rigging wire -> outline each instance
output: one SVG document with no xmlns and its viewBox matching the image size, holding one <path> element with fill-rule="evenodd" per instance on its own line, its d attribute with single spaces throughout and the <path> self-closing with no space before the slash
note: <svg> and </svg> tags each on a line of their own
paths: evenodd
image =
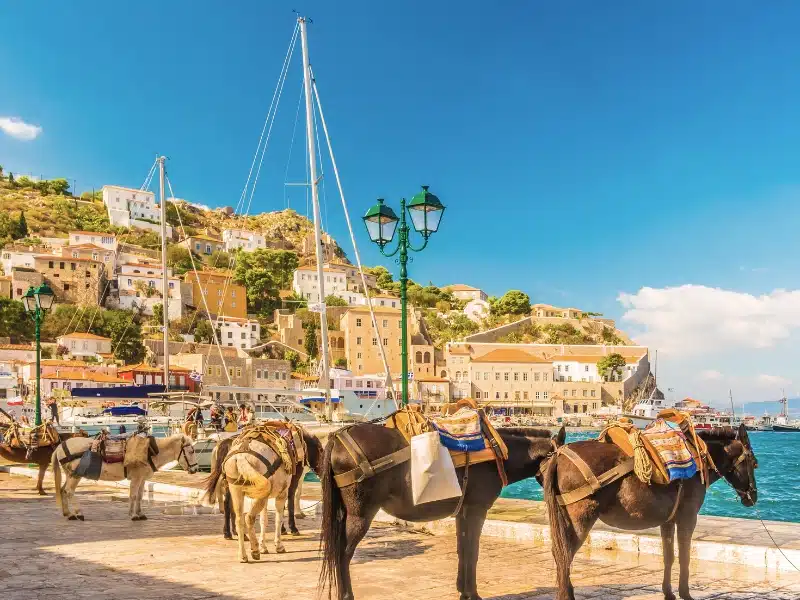
<svg viewBox="0 0 800 600">
<path fill-rule="evenodd" d="M 313 90 L 320 116 L 320 120 L 326 140 L 337 185 L 342 203 L 344 213 L 354 251 L 354 255 L 358 268 L 371 317 L 373 328 L 379 340 L 383 338 L 376 319 L 375 315 L 358 248 L 356 244 L 355 238 L 336 161 L 331 140 L 325 119 L 315 77 L 311 72 Z M 383 364 L 386 371 L 387 389 L 392 390 L 392 395 L 395 405 L 399 409 L 392 381 L 391 373 L 386 356 L 383 344 L 378 344 Z"/>
<path fill-rule="evenodd" d="M 298 99 L 295 118 L 287 161 L 284 178 L 284 196 L 285 208 L 290 208 L 290 200 L 287 191 L 288 175 L 296 134 L 297 126 L 299 119 L 299 114 L 303 99 L 304 81 L 301 79 L 300 93 Z"/>
</svg>

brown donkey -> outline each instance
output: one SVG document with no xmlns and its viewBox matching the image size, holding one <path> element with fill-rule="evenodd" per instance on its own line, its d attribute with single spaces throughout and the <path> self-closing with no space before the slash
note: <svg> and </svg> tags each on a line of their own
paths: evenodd
<svg viewBox="0 0 800 600">
<path fill-rule="evenodd" d="M 353 484 L 338 488 L 334 476 L 351 471 L 356 465 L 338 437 L 332 434 L 326 447 L 322 468 L 323 512 L 322 533 L 323 564 L 320 580 L 321 588 L 326 584 L 339 600 L 354 599 L 350 573 L 350 563 L 357 546 L 367 532 L 377 512 L 382 509 L 396 518 L 409 521 L 431 521 L 456 515 L 457 548 L 459 559 L 457 586 L 461 600 L 480 600 L 476 587 L 476 571 L 481 531 L 489 509 L 500 495 L 503 485 L 495 462 L 484 462 L 469 466 L 464 497 L 415 505 L 412 498 L 410 464 L 406 461 Z M 549 431 L 521 428 L 497 430 L 508 448 L 508 459 L 504 464 L 508 482 L 513 483 L 527 478 L 538 477 L 541 462 L 565 441 L 564 427 L 551 441 Z M 348 428 L 351 438 L 360 446 L 369 461 L 373 462 L 403 449 L 409 444 L 398 430 L 364 422 Z M 464 467 L 457 470 L 458 478 L 464 482 Z"/>
<path fill-rule="evenodd" d="M 53 453 L 58 446 L 46 446 L 40 447 L 32 451 L 29 457 L 26 448 L 19 448 L 10 446 L 2 442 L 2 435 L 0 435 L 0 457 L 10 462 L 22 464 L 37 464 L 38 468 L 38 475 L 36 487 L 39 495 L 46 495 L 43 486 L 44 477 L 51 460 Z M 87 437 L 85 432 L 77 433 L 61 433 L 60 436 L 61 441 L 77 437 Z"/>
<path fill-rule="evenodd" d="M 566 456 L 559 454 L 545 468 L 544 486 L 552 533 L 552 549 L 557 568 L 558 600 L 574 600 L 575 596 L 570 579 L 570 567 L 574 556 L 598 519 L 611 526 L 628 530 L 637 530 L 660 526 L 665 567 L 662 588 L 666 600 L 675 600 L 671 582 L 671 571 L 674 560 L 674 536 L 677 527 L 680 571 L 679 594 L 682 599 L 691 600 L 689 588 L 689 568 L 691 539 L 706 492 L 706 485 L 701 481 L 699 473 L 690 479 L 663 485 L 646 485 L 631 472 L 582 499 L 562 505 L 558 495 L 579 489 L 588 482 L 577 466 Z M 724 477 L 735 490 L 745 506 L 753 506 L 757 499 L 755 472 L 757 464 L 745 427 L 741 426 L 738 430 L 728 427 L 697 433 L 707 443 L 708 452 L 717 468 L 709 471 L 709 484 Z M 596 441 L 583 441 L 566 446 L 581 458 L 598 478 L 625 462 L 629 458 L 614 444 Z"/>
</svg>

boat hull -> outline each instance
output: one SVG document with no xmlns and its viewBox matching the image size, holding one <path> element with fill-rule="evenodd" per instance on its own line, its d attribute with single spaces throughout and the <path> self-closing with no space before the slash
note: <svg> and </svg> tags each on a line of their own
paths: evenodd
<svg viewBox="0 0 800 600">
<path fill-rule="evenodd" d="M 773 425 L 772 430 L 778 432 L 787 432 L 800 433 L 800 426 L 784 425 L 779 425 L 775 424 L 777 425 Z"/>
</svg>

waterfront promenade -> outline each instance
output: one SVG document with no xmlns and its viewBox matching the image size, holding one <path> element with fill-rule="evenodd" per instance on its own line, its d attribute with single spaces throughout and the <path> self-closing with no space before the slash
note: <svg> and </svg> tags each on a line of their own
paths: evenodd
<svg viewBox="0 0 800 600">
<path fill-rule="evenodd" d="M 68 522 L 61 517 L 52 496 L 40 497 L 33 491 L 30 477 L 0 473 L 0 518 L 5 526 L 0 543 L 0 587 L 3 599 L 50 600 L 66 597 L 93 600 L 147 598 L 151 600 L 225 599 L 314 600 L 318 573 L 318 519 L 300 520 L 301 538 L 286 538 L 287 554 L 269 554 L 259 564 L 239 564 L 234 543 L 221 537 L 222 518 L 217 515 L 165 514 L 164 501 L 156 494 L 146 522 L 132 523 L 127 517 L 126 490 L 85 483 L 78 488 L 87 522 Z M 455 539 L 450 535 L 433 535 L 377 522 L 355 555 L 353 573 L 358 599 L 412 598 L 422 600 L 457 597 L 454 584 L 456 568 Z M 478 586 L 486 600 L 553 599 L 554 576 L 548 546 L 483 536 Z M 579 555 L 573 568 L 578 598 L 660 600 L 661 556 L 592 549 Z M 766 575 L 764 569 L 702 561 L 692 561 L 694 598 L 792 600 L 800 599 L 800 574 L 785 572 Z M 166 479 L 175 477 L 168 473 L 157 476 Z"/>
</svg>

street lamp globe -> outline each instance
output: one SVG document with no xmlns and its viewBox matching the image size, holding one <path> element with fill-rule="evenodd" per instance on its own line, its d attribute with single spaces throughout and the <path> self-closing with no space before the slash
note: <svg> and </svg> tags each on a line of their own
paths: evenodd
<svg viewBox="0 0 800 600">
<path fill-rule="evenodd" d="M 42 311 L 48 311 L 52 306 L 54 299 L 54 294 L 51 288 L 45 283 L 44 283 L 37 287 L 34 293 L 36 300 L 36 304 Z"/>
<path fill-rule="evenodd" d="M 36 300 L 34 295 L 35 291 L 34 287 L 30 286 L 22 298 L 23 303 L 25 307 L 26 312 L 32 314 L 36 311 Z"/>
<path fill-rule="evenodd" d="M 440 201 L 438 197 L 428 191 L 428 186 L 422 186 L 422 190 L 412 198 L 408 205 L 408 211 L 415 229 L 419 233 L 427 239 L 433 233 L 437 232 L 445 208 Z"/>
<path fill-rule="evenodd" d="M 384 204 L 384 199 L 378 199 L 377 204 L 370 208 L 363 217 L 370 239 L 382 248 L 392 241 L 399 221 L 398 217 L 390 207 Z"/>
</svg>

